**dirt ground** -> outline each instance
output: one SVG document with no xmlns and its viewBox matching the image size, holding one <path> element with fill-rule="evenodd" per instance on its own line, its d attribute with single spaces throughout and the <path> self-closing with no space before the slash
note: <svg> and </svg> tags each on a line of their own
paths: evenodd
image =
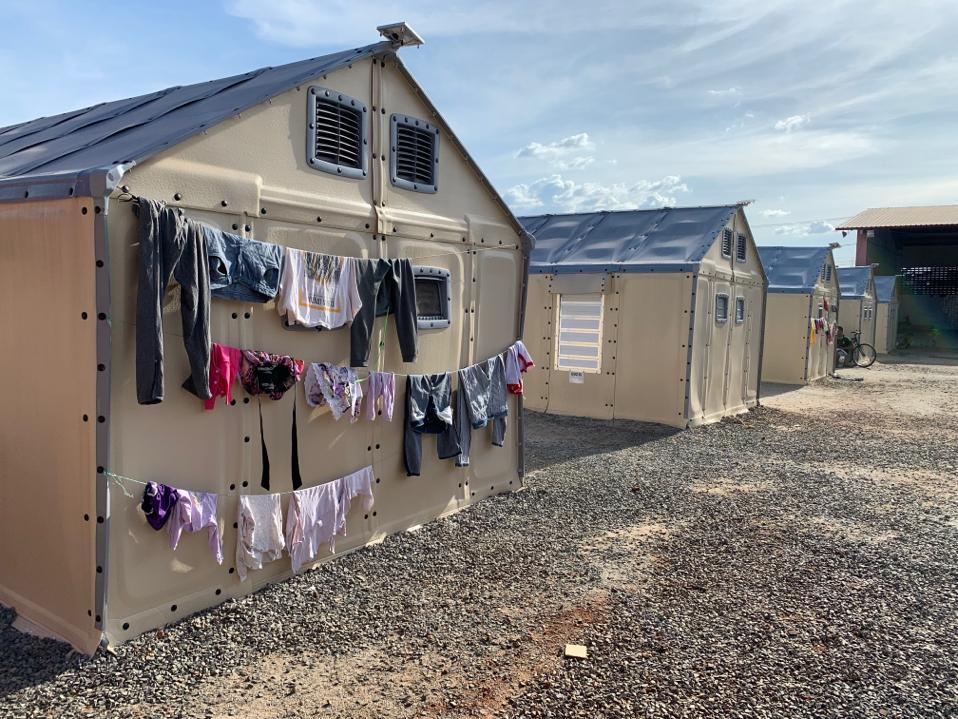
<svg viewBox="0 0 958 719">
<path fill-rule="evenodd" d="M 122 645 L 114 655 L 79 665 L 49 645 L 16 636 L 0 622 L 0 717 L 376 717 L 730 717 L 958 717 L 958 357 L 911 355 L 801 388 L 766 386 L 761 410 L 684 433 L 652 425 L 527 414 L 527 490 L 485 501 L 471 509 L 341 559 L 275 587 Z M 590 656 L 582 661 L 562 656 L 565 643 L 584 643 Z"/>
</svg>

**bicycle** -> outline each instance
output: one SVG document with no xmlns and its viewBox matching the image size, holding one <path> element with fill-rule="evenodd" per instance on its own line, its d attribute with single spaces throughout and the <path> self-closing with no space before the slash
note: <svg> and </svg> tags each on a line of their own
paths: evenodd
<svg viewBox="0 0 958 719">
<path fill-rule="evenodd" d="M 860 331 L 851 332 L 851 348 L 850 355 L 854 364 L 860 367 L 865 368 L 869 367 L 876 361 L 877 355 L 875 348 L 871 345 L 860 341 L 861 335 Z"/>
</svg>

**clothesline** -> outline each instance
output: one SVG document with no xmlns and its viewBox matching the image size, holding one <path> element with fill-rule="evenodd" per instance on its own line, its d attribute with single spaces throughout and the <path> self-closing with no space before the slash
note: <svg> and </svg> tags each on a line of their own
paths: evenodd
<svg viewBox="0 0 958 719">
<path fill-rule="evenodd" d="M 461 255 L 473 253 L 479 251 L 502 249 L 511 249 L 511 246 L 498 246 L 481 246 L 459 251 L 452 251 L 412 257 L 407 257 L 385 258 L 386 259 L 407 259 L 411 261 L 415 261 L 425 259 L 432 259 L 440 257 Z M 117 198 L 118 201 L 128 203 L 139 199 L 139 197 L 128 192 L 123 192 Z M 186 209 L 194 209 L 188 206 L 169 203 L 169 207 L 175 207 L 181 210 Z M 355 258 L 358 259 L 366 259 L 364 258 Z M 203 208 L 195 208 L 200 210 Z M 516 249 L 520 249 L 517 245 Z"/>
<path fill-rule="evenodd" d="M 146 486 L 149 482 L 108 471 L 103 471 L 101 475 L 116 482 L 122 486 L 123 482 L 133 483 L 142 486 Z M 293 490 L 277 492 L 270 491 L 254 493 L 248 492 L 235 493 L 239 496 L 254 496 L 277 495 L 289 495 L 309 487 L 304 487 L 299 490 Z M 177 489 L 181 489 L 192 492 L 199 493 L 199 490 L 189 490 L 176 486 Z M 316 486 L 328 483 L 323 482 Z M 335 479 L 328 482 L 338 481 Z M 215 492 L 213 494 L 222 494 Z"/>
</svg>

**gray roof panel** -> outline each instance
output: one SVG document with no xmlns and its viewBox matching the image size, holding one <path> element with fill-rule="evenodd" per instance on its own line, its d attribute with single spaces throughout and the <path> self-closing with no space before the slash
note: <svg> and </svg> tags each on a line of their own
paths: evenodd
<svg viewBox="0 0 958 719">
<path fill-rule="evenodd" d="M 811 293 L 818 281 L 822 269 L 830 254 L 830 247 L 803 247 L 761 246 L 758 250 L 769 281 L 769 292 L 789 293 Z"/>
<path fill-rule="evenodd" d="M 535 247 L 531 256 L 530 269 L 531 273 L 694 271 L 721 231 L 740 208 L 736 205 L 709 207 L 672 208 L 539 216 L 520 218 L 520 222 L 535 238 Z"/>
<path fill-rule="evenodd" d="M 861 266 L 859 267 L 851 267 L 837 268 L 838 277 L 842 298 L 861 298 L 866 294 L 872 274 L 872 266 Z"/>
<path fill-rule="evenodd" d="M 8 127 L 0 132 L 0 182 L 42 175 L 79 175 L 94 170 L 107 170 L 118 165 L 139 162 L 224 120 L 298 85 L 364 58 L 383 52 L 393 52 L 390 43 L 382 42 L 360 48 L 184 87 L 175 87 L 133 98 L 112 102 Z"/>
<path fill-rule="evenodd" d="M 874 280 L 877 298 L 877 301 L 881 303 L 890 303 L 894 298 L 895 288 L 897 276 L 893 275 L 889 276 L 875 276 Z"/>
</svg>

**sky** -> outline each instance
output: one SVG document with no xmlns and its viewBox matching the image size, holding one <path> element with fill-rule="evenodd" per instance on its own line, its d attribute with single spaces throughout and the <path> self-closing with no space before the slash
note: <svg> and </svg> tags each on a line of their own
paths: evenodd
<svg viewBox="0 0 958 719">
<path fill-rule="evenodd" d="M 5 93 L 0 108 L 0 126 L 175 85 L 184 85 L 378 41 L 376 26 L 405 19 L 427 40 L 423 47 L 402 49 L 403 60 L 516 214 L 720 204 L 752 200 L 746 211 L 758 244 L 820 245 L 839 240 L 838 265 L 854 264 L 854 233 L 843 239 L 833 227 L 866 207 L 955 203 L 958 199 L 958 137 L 954 120 L 958 106 L 958 4 L 950 0 L 831 0 L 814 4 L 799 0 L 545 1 L 418 0 L 370 2 L 359 0 L 216 0 L 149 3 L 128 0 L 103 12 L 78 2 L 0 0 L 5 29 L 0 65 Z"/>
</svg>

